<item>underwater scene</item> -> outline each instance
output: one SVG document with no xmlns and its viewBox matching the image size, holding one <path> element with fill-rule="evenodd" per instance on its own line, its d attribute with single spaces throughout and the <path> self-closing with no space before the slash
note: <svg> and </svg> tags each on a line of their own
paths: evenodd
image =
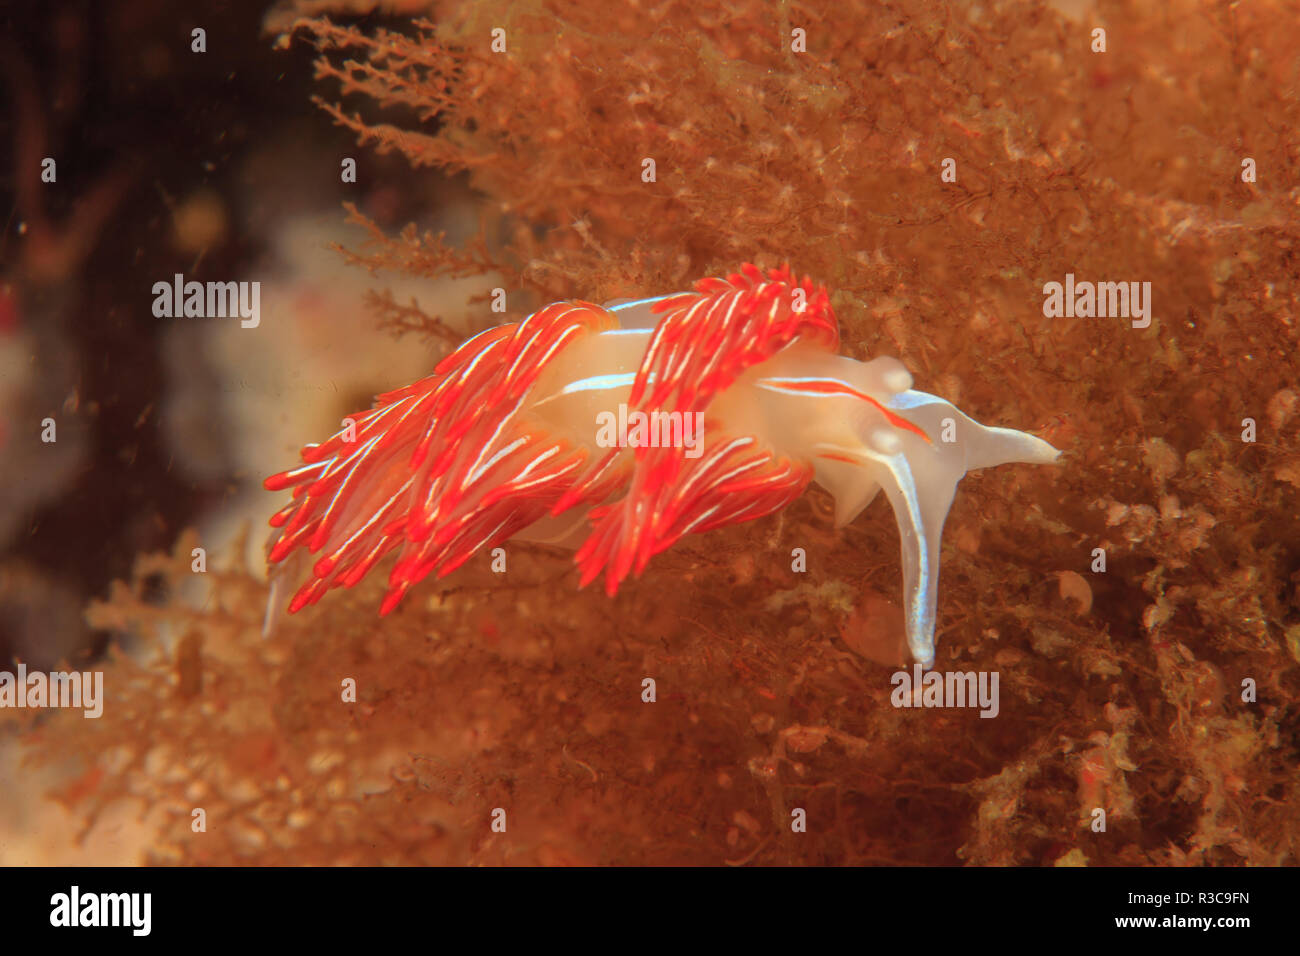
<svg viewBox="0 0 1300 956">
<path fill-rule="evenodd" d="M 0 866 L 785 866 L 1280 867 L 1300 860 L 1300 3 L 1094 0 L 809 0 L 280 0 L 67 2 L 0 12 L 0 828 Z"/>
</svg>

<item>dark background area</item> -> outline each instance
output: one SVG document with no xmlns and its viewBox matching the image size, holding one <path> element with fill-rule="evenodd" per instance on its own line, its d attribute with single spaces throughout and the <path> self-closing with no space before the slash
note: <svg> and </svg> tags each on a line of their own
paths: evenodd
<svg viewBox="0 0 1300 956">
<path fill-rule="evenodd" d="M 0 568 L 18 569 L 0 595 L 0 667 L 68 617 L 68 589 L 81 601 L 103 594 L 112 580 L 128 576 L 136 554 L 168 548 L 193 516 L 230 493 L 226 481 L 194 482 L 177 470 L 158 417 L 169 377 L 160 343 L 171 320 L 153 317 L 151 286 L 179 272 L 198 280 L 235 278 L 268 254 L 270 233 L 282 217 L 305 208 L 327 209 L 358 197 L 337 181 L 300 168 L 303 155 L 355 154 L 351 136 L 311 107 L 313 47 L 303 41 L 276 50 L 274 36 L 264 30 L 265 0 L 178 5 L 162 0 L 15 4 L 0 5 L 0 141 L 8 144 L 0 171 L 0 207 L 5 211 L 0 266 L 9 328 L 28 330 L 38 345 L 30 356 L 39 380 L 55 363 L 70 368 L 67 388 L 46 375 L 46 392 L 13 424 L 16 432 L 54 415 L 61 430 L 83 429 L 89 448 L 70 481 L 23 516 L 23 525 L 0 555 Z M 178 247 L 173 219 L 179 203 L 198 193 L 219 198 L 227 223 L 220 240 L 196 252 Z M 388 185 L 409 183 L 409 168 L 399 159 L 368 156 L 366 161 Z M 40 158 L 57 159 L 57 184 L 40 184 Z M 2 481 L 41 481 L 40 474 L 9 468 L 0 473 Z M 82 635 L 73 644 L 102 651 L 106 635 Z M 206 30 L 206 53 L 191 52 L 193 28 Z M 46 577 L 59 581 L 58 596 L 37 586 Z M 222 423 L 214 419 L 212 441 L 223 441 Z M 384 208 L 367 210 L 383 221 Z"/>
</svg>

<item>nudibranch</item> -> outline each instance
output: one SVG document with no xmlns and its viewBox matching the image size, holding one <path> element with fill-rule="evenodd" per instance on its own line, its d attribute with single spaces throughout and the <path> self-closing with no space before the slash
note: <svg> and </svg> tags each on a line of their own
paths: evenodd
<svg viewBox="0 0 1300 956">
<path fill-rule="evenodd" d="M 883 487 L 894 510 L 901 536 L 907 640 L 914 659 L 928 668 L 934 659 L 940 537 L 959 480 L 970 470 L 1011 462 L 1050 463 L 1060 455 L 1049 443 L 1023 432 L 979 424 L 941 398 L 912 389 L 912 377 L 899 360 L 885 356 L 864 362 L 838 355 L 838 326 L 826 290 L 781 268 L 764 272 L 747 263 L 738 274 L 701 280 L 692 291 L 598 306 L 581 300 L 551 304 L 519 322 L 489 329 L 466 341 L 425 379 L 386 394 L 327 441 L 303 448 L 301 465 L 265 480 L 268 491 L 292 490 L 292 500 L 272 517 L 268 561 L 277 565 L 300 549 L 317 556 L 309 578 L 288 604 L 291 614 L 337 587 L 353 587 L 391 551 L 399 550 L 379 613 L 390 613 L 411 587 L 431 573 L 446 575 L 477 553 L 513 538 L 573 546 L 583 587 L 601 575 L 611 597 L 628 574 L 640 574 L 651 557 L 685 536 L 768 515 L 795 500 L 813 480 L 834 496 L 837 526 L 851 522 Z"/>
</svg>

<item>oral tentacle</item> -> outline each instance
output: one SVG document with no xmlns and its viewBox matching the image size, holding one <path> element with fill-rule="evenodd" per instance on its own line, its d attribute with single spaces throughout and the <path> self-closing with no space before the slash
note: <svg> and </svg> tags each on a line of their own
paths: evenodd
<svg viewBox="0 0 1300 956">
<path fill-rule="evenodd" d="M 924 490 L 920 487 L 906 454 L 901 451 L 890 453 L 865 446 L 850 448 L 826 444 L 818 446 L 819 453 L 836 456 L 840 460 L 850 458 L 868 466 L 871 483 L 884 489 L 895 514 L 900 536 L 905 600 L 904 604 L 907 641 L 914 659 L 924 667 L 932 666 L 935 654 L 935 637 L 940 544 L 944 522 L 955 492 L 956 480 L 951 481 L 945 496 L 941 483 L 927 482 Z"/>
<path fill-rule="evenodd" d="M 869 426 L 861 439 L 851 444 L 830 442 L 816 446 L 818 455 L 831 461 L 854 461 L 863 466 L 854 483 L 856 490 L 842 484 L 843 518 L 852 518 L 879 487 L 884 489 L 894 511 L 899 530 L 904 582 L 906 630 L 909 647 L 915 660 L 928 668 L 934 661 L 940 554 L 943 530 L 958 484 L 968 471 L 1013 462 L 1052 463 L 1060 453 L 1043 439 L 1015 430 L 982 425 L 939 397 L 908 389 L 894 395 L 885 403 L 894 414 Z M 908 420 L 908 428 L 894 427 L 897 416 Z"/>
</svg>

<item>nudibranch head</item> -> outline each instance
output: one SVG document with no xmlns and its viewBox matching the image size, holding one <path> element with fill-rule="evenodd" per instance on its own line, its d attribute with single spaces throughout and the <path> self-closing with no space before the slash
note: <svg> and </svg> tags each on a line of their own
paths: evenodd
<svg viewBox="0 0 1300 956">
<path fill-rule="evenodd" d="M 784 507 L 815 481 L 835 496 L 837 523 L 848 523 L 884 488 L 897 517 L 902 542 L 908 641 L 914 658 L 927 667 L 934 659 L 939 542 L 957 482 L 969 470 L 1010 462 L 1051 463 L 1059 452 L 1025 432 L 982 426 L 940 398 L 912 389 L 912 375 L 893 357 L 861 362 L 837 354 L 839 329 L 826 291 L 782 268 L 764 272 L 748 264 L 736 275 L 700 281 L 693 292 L 599 305 L 577 301 L 550 305 L 518 323 L 491 329 L 466 342 L 422 381 L 379 397 L 373 407 L 323 444 L 304 447 L 301 466 L 266 479 L 268 490 L 294 489 L 291 502 L 273 517 L 269 559 L 273 565 L 300 551 L 320 556 L 288 610 L 313 603 L 331 588 L 355 586 L 389 551 L 399 551 L 380 613 L 388 613 L 414 584 L 432 572 L 447 574 L 478 552 L 514 538 L 575 546 L 583 586 L 603 575 L 608 594 L 683 536 L 761 517 Z"/>
</svg>

